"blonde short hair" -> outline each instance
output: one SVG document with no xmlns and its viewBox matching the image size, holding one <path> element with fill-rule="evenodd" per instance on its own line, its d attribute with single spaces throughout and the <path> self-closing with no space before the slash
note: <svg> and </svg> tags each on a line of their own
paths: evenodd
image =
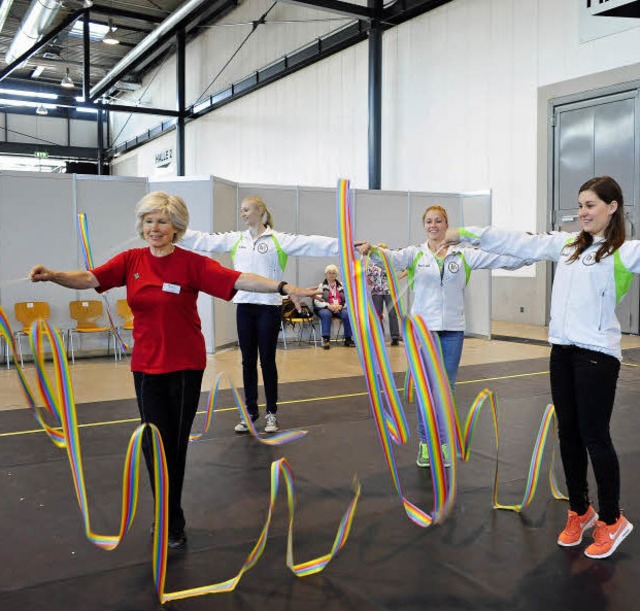
<svg viewBox="0 0 640 611">
<path fill-rule="evenodd" d="M 337 275 L 338 271 L 338 269 L 335 264 L 330 264 L 326 266 L 324 271 L 325 275 L 329 272 L 335 272 Z"/>
<path fill-rule="evenodd" d="M 176 195 L 170 195 L 161 191 L 156 191 L 148 194 L 139 201 L 135 208 L 136 218 L 135 229 L 140 238 L 144 238 L 142 227 L 143 218 L 148 214 L 153 213 L 161 213 L 169 218 L 171 223 L 176 230 L 172 242 L 179 242 L 185 233 L 189 223 L 189 212 L 185 203 L 182 198 Z"/>
</svg>

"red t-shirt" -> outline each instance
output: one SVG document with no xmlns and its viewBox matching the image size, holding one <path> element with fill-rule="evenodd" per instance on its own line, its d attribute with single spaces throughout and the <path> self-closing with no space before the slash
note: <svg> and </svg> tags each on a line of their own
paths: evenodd
<svg viewBox="0 0 640 611">
<path fill-rule="evenodd" d="M 99 283 L 98 292 L 103 292 L 114 287 L 127 285 L 127 300 L 134 316 L 134 344 L 130 370 L 154 374 L 185 370 L 204 370 L 206 365 L 205 343 L 196 304 L 199 291 L 227 300 L 231 299 L 235 293 L 234 285 L 240 273 L 222 266 L 213 260 L 177 247 L 174 252 L 163 257 L 154 257 L 148 248 L 132 249 L 119 254 L 104 264 L 92 270 Z"/>
</svg>

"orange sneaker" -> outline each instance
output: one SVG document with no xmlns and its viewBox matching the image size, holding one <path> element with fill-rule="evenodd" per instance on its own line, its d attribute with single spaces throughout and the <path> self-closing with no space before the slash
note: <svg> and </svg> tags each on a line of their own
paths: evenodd
<svg viewBox="0 0 640 611">
<path fill-rule="evenodd" d="M 616 522 L 612 525 L 608 525 L 601 521 L 597 521 L 593 536 L 595 541 L 585 549 L 585 555 L 591 558 L 598 559 L 609 557 L 617 548 L 624 539 L 630 534 L 633 529 L 633 525 L 621 514 Z"/>
<path fill-rule="evenodd" d="M 579 515 L 575 512 L 571 510 L 568 511 L 568 516 L 567 523 L 564 530 L 560 534 L 557 540 L 558 545 L 569 547 L 579 545 L 582 540 L 584 532 L 589 528 L 595 524 L 598 519 L 598 515 L 590 504 L 588 509 L 583 515 Z"/>
</svg>

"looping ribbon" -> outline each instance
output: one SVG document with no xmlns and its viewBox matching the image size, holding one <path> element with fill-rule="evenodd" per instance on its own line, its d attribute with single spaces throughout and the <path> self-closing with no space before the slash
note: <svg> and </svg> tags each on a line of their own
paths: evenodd
<svg viewBox="0 0 640 611">
<path fill-rule="evenodd" d="M 14 336 L 5 313 L 0 306 L 0 334 L 8 343 L 28 405 L 55 445 L 66 450 L 87 539 L 96 546 L 110 551 L 117 547 L 132 525 L 137 508 L 143 435 L 150 434 L 154 465 L 154 507 L 155 523 L 152 558 L 154 580 L 160 603 L 202 595 L 233 591 L 243 575 L 255 565 L 264 551 L 281 479 L 286 487 L 289 513 L 289 522 L 286 565 L 298 578 L 321 572 L 341 549 L 348 538 L 360 495 L 360 484 L 354 478 L 354 496 L 340 521 L 334 541 L 329 552 L 317 558 L 296 564 L 293 556 L 294 487 L 291 467 L 284 457 L 271 464 L 271 492 L 267 518 L 257 542 L 247 557 L 240 570 L 234 577 L 223 582 L 174 592 L 165 592 L 168 532 L 168 474 L 164 449 L 159 431 L 153 424 L 142 424 L 136 428 L 131 437 L 124 460 L 120 527 L 117 535 L 100 534 L 92 531 L 75 404 L 68 363 L 60 334 L 44 320 L 35 321 L 31 329 L 30 338 L 38 384 L 45 407 L 37 405 L 34 394 L 27 381 L 17 355 Z M 55 374 L 55 387 L 45 369 L 44 356 L 44 340 L 50 342 Z M 191 438 L 198 439 L 207 431 L 211 422 L 216 394 L 219 388 L 219 375 L 210 396 L 204 432 Z M 287 437 L 285 433 L 274 441 L 276 445 L 299 438 L 306 431 L 294 431 L 297 435 Z M 248 415 L 237 391 L 233 389 L 241 414 Z M 55 421 L 55 425 L 50 427 L 45 421 L 45 410 Z"/>
<path fill-rule="evenodd" d="M 481 408 L 488 400 L 493 418 L 496 446 L 493 504 L 495 508 L 521 511 L 533 498 L 541 469 L 542 455 L 550 429 L 555 420 L 555 411 L 551 405 L 545 410 L 531 461 L 525 494 L 522 503 L 515 505 L 500 504 L 498 500 L 498 456 L 499 444 L 497 400 L 493 392 L 485 389 L 476 397 L 465 423 L 463 437 L 454 397 L 448 381 L 438 337 L 429 331 L 422 316 L 407 315 L 398 288 L 398 278 L 383 250 L 373 248 L 376 258 L 382 261 L 389 281 L 390 294 L 399 320 L 408 364 L 405 386 L 405 397 L 416 401 L 419 417 L 425 424 L 434 498 L 432 512 L 423 511 L 404 496 L 391 443 L 404 444 L 409 440 L 408 427 L 384 342 L 382 325 L 374 307 L 367 287 L 365 270 L 369 259 L 357 259 L 355 255 L 349 180 L 340 179 L 337 188 L 337 210 L 341 271 L 358 352 L 363 369 L 374 422 L 394 485 L 409 518 L 423 528 L 444 520 L 452 510 L 456 493 L 457 458 L 469 460 L 471 440 Z M 554 475 L 554 451 L 550 468 L 550 483 L 553 496 L 558 499 L 567 499 L 559 490 Z M 450 467 L 446 467 L 442 448 L 445 444 L 454 450 Z"/>
</svg>

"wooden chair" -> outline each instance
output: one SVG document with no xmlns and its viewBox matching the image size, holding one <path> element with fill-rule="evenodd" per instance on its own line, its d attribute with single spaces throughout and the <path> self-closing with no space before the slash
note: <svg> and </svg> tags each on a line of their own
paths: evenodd
<svg viewBox="0 0 640 611">
<path fill-rule="evenodd" d="M 50 308 L 48 302 L 18 302 L 14 304 L 14 311 L 16 319 L 22 324 L 22 328 L 14 333 L 17 341 L 18 350 L 20 358 L 21 366 L 24 366 L 23 360 L 22 337 L 28 338 L 31 332 L 31 326 L 34 321 L 38 319 L 48 320 L 50 313 Z M 7 367 L 9 366 L 8 357 L 8 345 L 6 349 L 7 359 Z"/>
<path fill-rule="evenodd" d="M 116 346 L 116 338 L 110 326 L 100 326 L 97 321 L 103 316 L 103 303 L 99 300 L 80 300 L 69 302 L 69 309 L 70 317 L 76 321 L 76 327 L 69 329 L 69 344 L 71 355 L 72 363 L 75 363 L 74 338 L 75 334 L 81 335 L 86 334 L 107 333 L 107 354 L 109 354 L 110 345 L 113 340 L 114 359 L 117 360 L 118 356 Z"/>
</svg>

